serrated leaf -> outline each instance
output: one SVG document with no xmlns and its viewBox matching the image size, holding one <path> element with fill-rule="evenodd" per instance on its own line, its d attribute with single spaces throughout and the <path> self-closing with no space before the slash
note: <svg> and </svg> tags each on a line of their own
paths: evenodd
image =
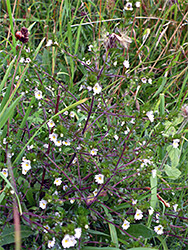
<svg viewBox="0 0 188 250">
<path fill-rule="evenodd" d="M 3 230 L 0 236 L 0 246 L 1 246 L 13 243 L 15 242 L 14 235 L 14 225 L 10 225 L 12 226 L 6 226 Z M 34 233 L 29 226 L 21 225 L 21 231 L 20 229 L 21 235 L 21 237 L 22 239 L 31 236 L 29 235 L 33 235 Z"/>
<path fill-rule="evenodd" d="M 181 171 L 179 169 L 170 167 L 169 165 L 165 165 L 165 166 L 164 170 L 166 174 L 167 174 L 169 178 L 174 180 L 178 178 L 179 178 L 180 174 L 181 176 Z"/>
<path fill-rule="evenodd" d="M 152 238 L 154 234 L 153 230 L 149 229 L 149 228 L 142 224 L 130 224 L 132 225 L 128 228 L 127 233 L 128 233 L 133 236 L 137 238 L 141 236 L 146 239 L 148 239 Z"/>
</svg>

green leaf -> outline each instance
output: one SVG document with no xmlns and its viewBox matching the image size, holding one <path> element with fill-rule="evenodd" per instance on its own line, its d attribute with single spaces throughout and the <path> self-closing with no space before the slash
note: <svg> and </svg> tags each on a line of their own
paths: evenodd
<svg viewBox="0 0 188 250">
<path fill-rule="evenodd" d="M 15 239 L 14 238 L 14 225 L 10 225 L 12 226 L 6 226 L 3 230 L 0 236 L 0 246 L 6 245 L 9 244 L 14 243 Z M 21 225 L 21 230 L 20 228 L 21 236 L 22 240 L 24 238 L 30 237 L 29 236 L 34 234 L 34 231 L 32 231 L 30 226 Z"/>
<path fill-rule="evenodd" d="M 179 169 L 168 166 L 170 165 L 165 165 L 165 166 L 164 170 L 166 174 L 167 174 L 169 178 L 174 180 L 178 178 L 179 178 L 180 174 L 181 176 L 181 171 Z"/>
<path fill-rule="evenodd" d="M 130 228 L 127 229 L 127 233 L 128 233 L 137 238 L 141 236 L 146 239 L 148 239 L 152 238 L 154 234 L 153 230 L 149 229 L 149 228 L 142 224 L 131 224 Z"/>
<path fill-rule="evenodd" d="M 175 168 L 179 163 L 181 153 L 180 149 L 176 148 L 175 148 L 171 145 L 170 144 L 167 148 L 168 154 L 171 161 L 171 167 Z"/>
<path fill-rule="evenodd" d="M 113 224 L 109 223 L 108 224 L 109 228 L 111 237 L 111 240 L 115 245 L 117 248 L 119 245 L 117 234 L 116 228 Z M 101 205 L 103 208 L 107 217 L 108 217 L 108 220 L 112 221 L 113 218 L 112 217 L 107 208 L 103 205 Z"/>
<path fill-rule="evenodd" d="M 99 231 L 89 229 L 88 232 L 91 234 L 99 235 L 109 237 L 109 235 Z"/>
<path fill-rule="evenodd" d="M 150 178 L 151 191 L 151 195 L 150 206 L 154 209 L 155 209 L 158 198 L 157 200 L 157 174 L 154 179 L 152 175 Z"/>
</svg>

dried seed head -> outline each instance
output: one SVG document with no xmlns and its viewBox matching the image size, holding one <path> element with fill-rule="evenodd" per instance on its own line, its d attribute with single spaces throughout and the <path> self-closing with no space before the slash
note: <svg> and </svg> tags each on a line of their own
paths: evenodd
<svg viewBox="0 0 188 250">
<path fill-rule="evenodd" d="M 17 31 L 15 34 L 16 38 L 22 42 L 25 43 L 27 43 L 29 39 L 29 33 L 27 28 L 23 27 L 22 26 L 21 31 Z"/>
</svg>

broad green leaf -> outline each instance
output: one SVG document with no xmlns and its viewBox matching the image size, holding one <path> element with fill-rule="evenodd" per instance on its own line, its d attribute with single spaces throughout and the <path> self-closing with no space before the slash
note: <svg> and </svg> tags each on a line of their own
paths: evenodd
<svg viewBox="0 0 188 250">
<path fill-rule="evenodd" d="M 170 165 L 165 165 L 165 166 L 164 170 L 166 174 L 167 174 L 169 178 L 174 180 L 178 178 L 179 178 L 180 174 L 181 176 L 181 171 L 179 169 L 168 166 Z"/>
<path fill-rule="evenodd" d="M 148 239 L 152 238 L 154 234 L 153 230 L 149 229 L 149 228 L 142 224 L 131 224 L 131 226 L 127 229 L 127 233 L 128 233 L 133 236 L 137 238 L 141 236 L 146 239 Z"/>
<path fill-rule="evenodd" d="M 0 246 L 6 245 L 9 244 L 14 243 L 15 239 L 14 238 L 14 225 L 10 225 L 12 226 L 6 226 L 3 230 L 0 236 Z M 24 238 L 30 237 L 29 236 L 34 234 L 34 231 L 32 231 L 30 226 L 21 225 L 21 230 L 20 228 L 21 236 L 22 240 Z"/>
<path fill-rule="evenodd" d="M 167 150 L 169 157 L 171 161 L 171 167 L 175 168 L 179 163 L 181 152 L 178 148 L 175 148 L 171 145 L 170 144 L 167 148 Z"/>
<path fill-rule="evenodd" d="M 179 115 L 173 122 L 173 126 L 175 126 L 183 122 L 184 118 L 182 115 Z"/>
</svg>

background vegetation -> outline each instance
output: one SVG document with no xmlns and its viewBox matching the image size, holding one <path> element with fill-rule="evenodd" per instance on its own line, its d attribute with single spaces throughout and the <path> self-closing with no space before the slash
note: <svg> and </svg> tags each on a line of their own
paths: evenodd
<svg viewBox="0 0 188 250">
<path fill-rule="evenodd" d="M 62 249 L 66 248 L 87 250 L 98 249 L 110 250 L 141 249 L 188 249 L 188 156 L 187 126 L 188 116 L 188 30 L 188 1 L 166 0 L 153 0 L 131 1 L 117 0 L 73 1 L 69 0 L 49 1 L 1 0 L 0 5 L 1 38 L 0 47 L 0 181 L 0 249 Z M 29 34 L 21 32 L 23 27 L 28 28 Z"/>
</svg>

